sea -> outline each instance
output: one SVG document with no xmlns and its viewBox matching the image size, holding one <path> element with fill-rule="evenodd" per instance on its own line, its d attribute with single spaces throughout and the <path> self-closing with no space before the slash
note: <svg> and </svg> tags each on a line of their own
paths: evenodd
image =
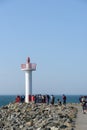
<svg viewBox="0 0 87 130">
<path fill-rule="evenodd" d="M 0 107 L 4 106 L 15 101 L 16 95 L 1 95 L 0 98 Z M 66 102 L 69 103 L 79 103 L 79 101 L 80 95 L 66 95 L 67 99 Z M 54 95 L 55 97 L 55 103 L 57 103 L 57 101 L 59 98 L 62 102 L 62 95 Z"/>
</svg>

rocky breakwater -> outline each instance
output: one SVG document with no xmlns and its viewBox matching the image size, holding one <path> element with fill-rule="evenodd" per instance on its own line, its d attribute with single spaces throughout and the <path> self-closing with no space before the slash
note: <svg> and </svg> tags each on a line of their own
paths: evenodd
<svg viewBox="0 0 87 130">
<path fill-rule="evenodd" d="M 0 130 L 74 130 L 75 125 L 75 121 L 77 112 L 77 109 L 72 105 L 68 104 L 65 106 L 58 106 L 57 104 L 53 105 L 41 104 L 36 104 L 28 103 L 30 104 L 22 103 L 12 103 L 8 105 L 0 108 Z"/>
</svg>

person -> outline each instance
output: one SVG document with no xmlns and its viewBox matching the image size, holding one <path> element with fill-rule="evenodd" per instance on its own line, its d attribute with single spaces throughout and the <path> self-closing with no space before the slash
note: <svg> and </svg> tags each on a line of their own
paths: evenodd
<svg viewBox="0 0 87 130">
<path fill-rule="evenodd" d="M 31 97 L 32 103 L 35 103 L 35 96 L 33 94 Z"/>
<path fill-rule="evenodd" d="M 85 113 L 86 107 L 86 103 L 85 96 L 82 96 L 81 100 L 82 112 Z"/>
<path fill-rule="evenodd" d="M 21 96 L 20 99 L 21 103 L 23 103 L 25 99 L 25 96 Z"/>
<path fill-rule="evenodd" d="M 58 101 L 58 105 L 61 106 L 61 102 L 59 98 L 57 101 Z"/>
<path fill-rule="evenodd" d="M 21 101 L 21 97 L 18 95 L 15 100 L 16 103 L 19 103 Z"/>
<path fill-rule="evenodd" d="M 35 97 L 35 105 L 37 102 L 37 95 L 33 96 Z"/>
<path fill-rule="evenodd" d="M 48 95 L 46 95 L 46 103 L 49 104 L 50 96 Z"/>
<path fill-rule="evenodd" d="M 63 93 L 62 100 L 63 98 L 63 104 L 66 105 L 66 97 Z"/>
<path fill-rule="evenodd" d="M 54 105 L 55 98 L 52 94 L 51 97 L 51 104 Z"/>
</svg>

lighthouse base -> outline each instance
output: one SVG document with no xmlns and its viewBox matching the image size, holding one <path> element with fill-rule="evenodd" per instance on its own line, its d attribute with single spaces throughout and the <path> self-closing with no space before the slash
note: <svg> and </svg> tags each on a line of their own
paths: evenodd
<svg viewBox="0 0 87 130">
<path fill-rule="evenodd" d="M 32 95 L 27 95 L 25 98 L 25 102 L 27 103 L 31 102 Z"/>
</svg>

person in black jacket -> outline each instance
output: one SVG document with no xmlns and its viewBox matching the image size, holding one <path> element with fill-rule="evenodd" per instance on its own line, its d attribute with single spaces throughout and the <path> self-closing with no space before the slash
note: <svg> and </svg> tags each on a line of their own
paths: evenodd
<svg viewBox="0 0 87 130">
<path fill-rule="evenodd" d="M 63 98 L 63 104 L 66 105 L 66 97 L 63 93 L 62 100 Z"/>
</svg>

